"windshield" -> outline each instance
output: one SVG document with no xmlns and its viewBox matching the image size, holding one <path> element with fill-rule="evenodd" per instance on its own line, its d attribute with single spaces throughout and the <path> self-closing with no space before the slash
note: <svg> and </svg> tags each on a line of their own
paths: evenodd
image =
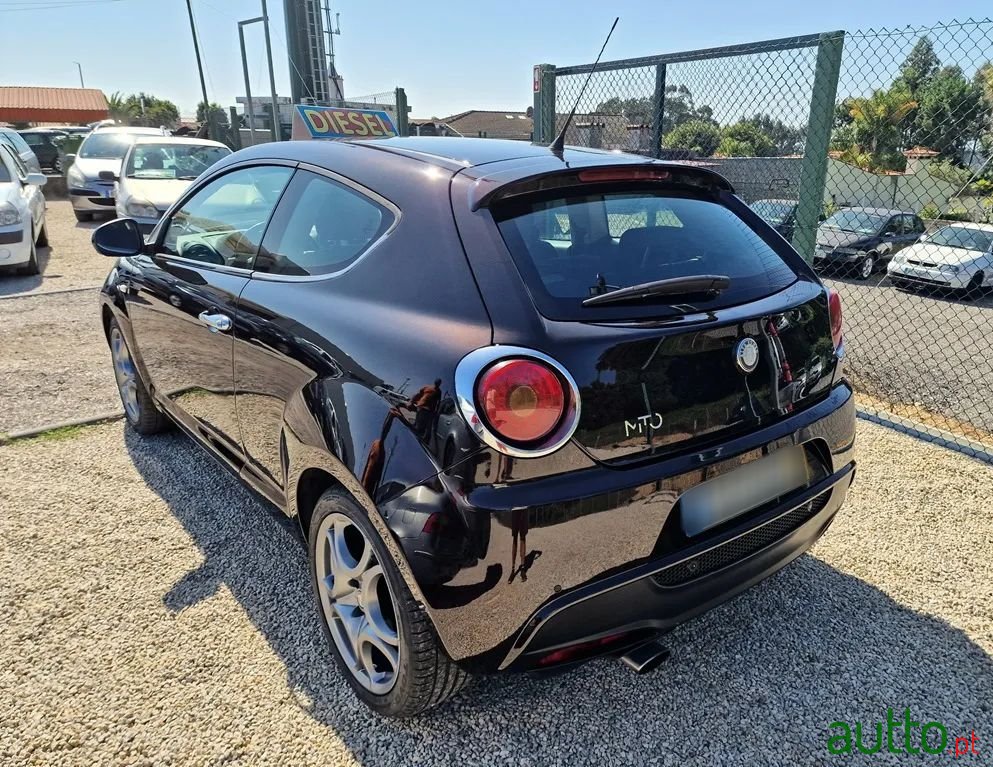
<svg viewBox="0 0 993 767">
<path fill-rule="evenodd" d="M 962 227 L 953 227 L 949 226 L 938 230 L 927 237 L 926 243 L 936 245 L 975 251 L 984 253 L 993 247 L 993 232 Z"/>
<path fill-rule="evenodd" d="M 730 278 L 730 286 L 711 299 L 697 303 L 706 310 L 741 303 L 774 293 L 795 282 L 796 276 L 778 254 L 731 210 L 718 203 L 693 197 L 669 195 L 652 190 L 624 193 L 585 195 L 510 205 L 498 214 L 500 230 L 542 314 L 555 318 L 589 317 L 591 312 L 618 312 L 618 306 L 581 307 L 582 300 L 608 291 L 659 280 L 706 275 L 721 275 Z M 642 314 L 673 314 L 663 298 Z"/>
<path fill-rule="evenodd" d="M 837 212 L 825 221 L 822 226 L 836 229 L 864 234 L 874 234 L 884 225 L 888 217 L 879 215 L 856 209 L 850 209 Z"/>
<path fill-rule="evenodd" d="M 767 222 L 774 225 L 778 225 L 783 223 L 794 214 L 796 203 L 768 200 L 759 200 L 751 205 L 752 209 L 762 218 Z"/>
<path fill-rule="evenodd" d="M 135 134 L 115 132 L 99 132 L 88 135 L 80 147 L 78 156 L 82 158 L 111 159 L 122 159 L 130 146 L 137 139 Z"/>
<path fill-rule="evenodd" d="M 138 144 L 131 154 L 125 173 L 127 178 L 150 179 L 177 179 L 192 180 L 219 160 L 232 153 L 227 147 L 203 145 L 155 143 L 157 144 Z"/>
</svg>

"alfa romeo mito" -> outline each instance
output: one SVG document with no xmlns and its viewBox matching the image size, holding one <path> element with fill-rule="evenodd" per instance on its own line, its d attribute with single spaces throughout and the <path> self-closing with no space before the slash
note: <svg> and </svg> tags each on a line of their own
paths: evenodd
<svg viewBox="0 0 993 767">
<path fill-rule="evenodd" d="M 411 716 L 450 698 L 476 673 L 557 671 L 608 653 L 643 671 L 665 656 L 660 638 L 673 627 L 742 592 L 798 557 L 829 527 L 854 478 L 854 404 L 844 379 L 841 303 L 790 245 L 736 196 L 727 181 L 707 169 L 608 152 L 483 139 L 395 138 L 388 140 L 272 143 L 246 149 L 219 161 L 184 193 L 145 240 L 132 219 L 110 221 L 92 235 L 97 251 L 117 259 L 102 289 L 101 315 L 128 424 L 147 436 L 174 424 L 298 524 L 308 551 L 314 599 L 331 653 L 359 699 L 384 715 Z"/>
</svg>

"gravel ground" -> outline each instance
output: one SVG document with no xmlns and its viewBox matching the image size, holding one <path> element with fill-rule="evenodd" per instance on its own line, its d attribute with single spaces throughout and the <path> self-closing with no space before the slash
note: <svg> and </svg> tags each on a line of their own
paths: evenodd
<svg viewBox="0 0 993 767">
<path fill-rule="evenodd" d="M 69 419 L 85 417 L 122 410 L 113 375 L 108 348 L 100 325 L 97 292 L 88 290 L 45 296 L 32 296 L 0 300 L 0 414 L 0 433 L 37 427 Z"/>
<path fill-rule="evenodd" d="M 989 394 L 993 384 L 993 292 L 974 301 L 939 292 L 934 294 L 900 291 L 893 287 L 884 275 L 876 275 L 867 282 L 826 277 L 826 282 L 839 290 L 842 295 L 849 374 L 858 390 L 882 401 L 912 407 L 896 409 L 907 415 L 947 430 L 978 437 L 993 445 L 993 414 Z"/>
<path fill-rule="evenodd" d="M 692 765 L 925 764 L 933 758 L 892 755 L 833 757 L 826 752 L 831 721 L 882 722 L 887 708 L 910 708 L 913 720 L 942 722 L 951 736 L 976 732 L 980 754 L 993 747 L 993 487 L 989 466 L 860 421 L 858 479 L 843 513 L 813 553 L 734 601 L 677 630 L 667 639 L 673 657 L 656 673 L 637 677 L 607 659 L 552 679 L 486 678 L 434 715 L 402 723 L 375 719 L 356 703 L 326 656 L 306 577 L 304 554 L 291 529 L 178 434 L 142 440 L 118 423 L 0 447 L 0 687 L 0 764 L 134 764 L 429 764 L 600 765 L 641 763 Z"/>
<path fill-rule="evenodd" d="M 0 297 L 26 293 L 42 293 L 100 285 L 108 272 L 111 260 L 96 253 L 90 242 L 91 231 L 108 219 L 100 218 L 93 222 L 80 223 L 75 220 L 69 201 L 48 201 L 46 218 L 50 247 L 38 249 L 38 253 L 42 274 L 34 276 L 16 276 L 8 270 L 0 270 Z M 0 303 L 0 313 L 4 309 Z"/>
</svg>

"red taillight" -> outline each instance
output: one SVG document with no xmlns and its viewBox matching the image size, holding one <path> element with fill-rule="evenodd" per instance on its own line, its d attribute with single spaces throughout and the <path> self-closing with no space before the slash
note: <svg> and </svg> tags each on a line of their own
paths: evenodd
<svg viewBox="0 0 993 767">
<path fill-rule="evenodd" d="M 530 360 L 512 359 L 496 363 L 481 375 L 476 387 L 476 397 L 488 426 L 500 437 L 516 443 L 532 443 L 549 435 L 560 421 L 566 406 L 566 396 L 561 380 L 555 372 L 544 364 Z"/>
<path fill-rule="evenodd" d="M 578 177 L 581 182 L 634 181 L 639 180 L 668 180 L 671 176 L 669 171 L 657 168 L 633 166 L 629 167 L 590 169 L 579 172 Z"/>
<path fill-rule="evenodd" d="M 830 324 L 832 337 L 835 349 L 839 349 L 842 345 L 843 341 L 843 320 L 842 305 L 840 295 L 834 288 L 828 288 L 828 300 Z"/>
</svg>

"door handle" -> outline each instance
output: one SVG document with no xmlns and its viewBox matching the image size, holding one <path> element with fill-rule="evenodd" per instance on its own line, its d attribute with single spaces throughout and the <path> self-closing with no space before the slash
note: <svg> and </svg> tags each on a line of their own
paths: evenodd
<svg viewBox="0 0 993 767">
<path fill-rule="evenodd" d="M 205 311 L 198 315 L 198 319 L 209 328 L 211 332 L 226 332 L 231 330 L 233 324 L 231 319 L 227 316 L 223 314 L 211 314 Z"/>
</svg>

